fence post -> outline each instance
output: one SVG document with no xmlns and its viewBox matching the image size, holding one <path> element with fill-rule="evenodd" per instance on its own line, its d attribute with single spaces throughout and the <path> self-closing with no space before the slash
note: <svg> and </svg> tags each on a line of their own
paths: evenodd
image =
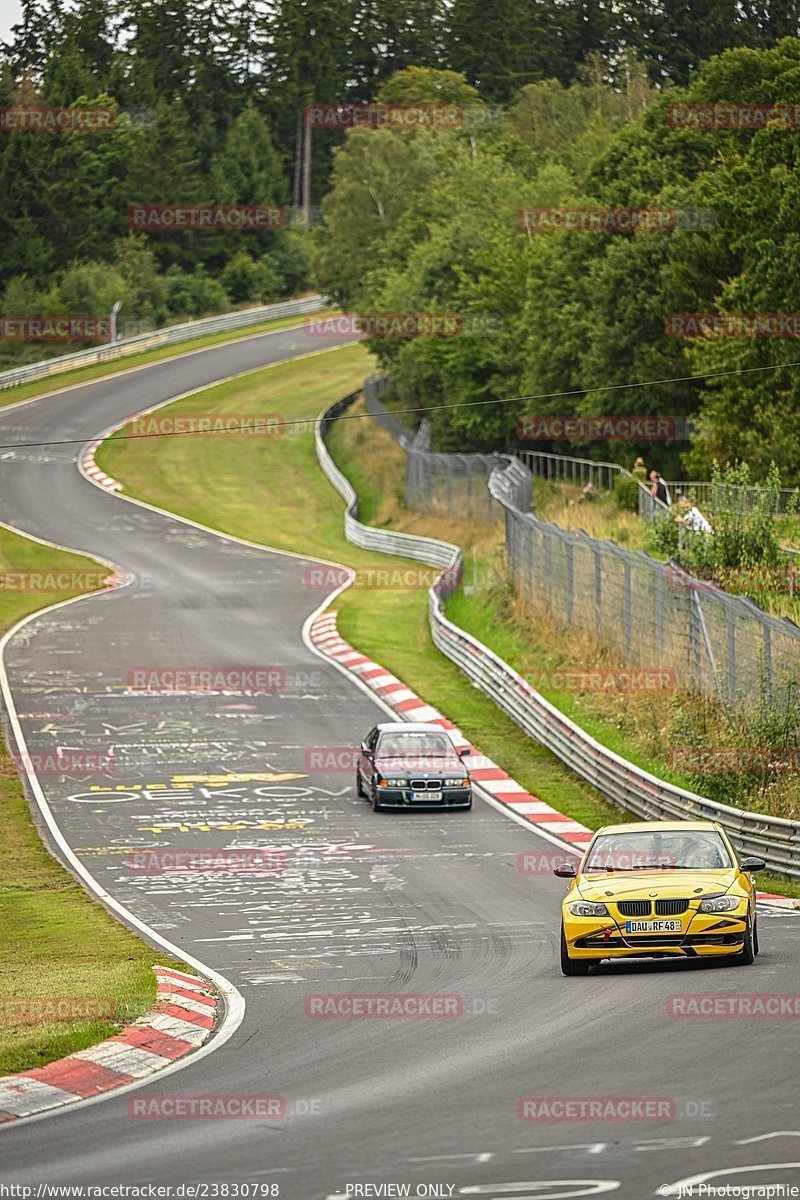
<svg viewBox="0 0 800 1200">
<path fill-rule="evenodd" d="M 533 568 L 534 548 L 537 544 L 536 538 L 536 534 L 532 526 L 526 522 L 525 527 L 526 535 L 525 542 L 527 550 L 526 555 L 527 579 L 527 591 L 530 597 L 533 593 Z"/>
<path fill-rule="evenodd" d="M 767 703 L 771 705 L 772 697 L 772 664 L 771 641 L 771 630 L 765 622 L 762 627 L 763 631 L 764 684 Z"/>
<path fill-rule="evenodd" d="M 736 688 L 736 632 L 735 617 L 731 609 L 726 605 L 727 660 L 727 674 L 729 703 L 732 711 L 735 716 L 737 699 Z"/>
<path fill-rule="evenodd" d="M 566 544 L 566 582 L 567 586 L 566 607 L 566 614 L 568 623 L 572 624 L 573 612 L 574 584 L 574 562 L 573 558 L 574 550 L 574 545 L 571 541 Z"/>
<path fill-rule="evenodd" d="M 624 566 L 624 629 L 625 649 L 626 655 L 630 656 L 632 644 L 632 599 L 631 576 L 631 567 L 629 562 L 625 559 Z"/>
<path fill-rule="evenodd" d="M 596 546 L 593 548 L 594 558 L 594 591 L 595 613 L 595 631 L 598 638 L 600 637 L 602 625 L 602 560 L 600 548 Z"/>
<path fill-rule="evenodd" d="M 552 607 L 552 538 L 548 533 L 544 533 L 545 559 L 545 571 L 547 582 L 547 589 L 548 601 Z"/>
<path fill-rule="evenodd" d="M 656 594 L 655 598 L 656 604 L 656 634 L 658 659 L 661 663 L 664 651 L 664 618 L 665 596 L 665 587 L 664 574 L 659 569 L 656 573 Z"/>
</svg>

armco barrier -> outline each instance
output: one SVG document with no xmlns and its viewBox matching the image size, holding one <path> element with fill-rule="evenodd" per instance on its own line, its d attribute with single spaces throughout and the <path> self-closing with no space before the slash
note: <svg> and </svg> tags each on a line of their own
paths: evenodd
<svg viewBox="0 0 800 1200">
<path fill-rule="evenodd" d="M 358 521 L 358 501 L 353 487 L 333 462 L 324 440 L 331 423 L 359 397 L 354 392 L 326 410 L 316 424 L 316 453 L 322 469 L 346 502 L 345 533 L 347 540 L 363 548 L 448 568 L 429 590 L 429 617 L 433 643 L 531 737 L 547 748 L 615 805 L 644 819 L 714 819 L 724 827 L 739 851 L 763 857 L 770 869 L 800 879 L 800 822 L 749 812 L 709 800 L 659 779 L 604 747 L 540 695 L 520 674 L 482 643 L 449 620 L 444 612 L 444 599 L 455 588 L 463 557 L 458 546 L 435 539 L 371 528 Z M 493 497 L 508 511 L 519 512 L 518 502 L 530 483 L 523 465 L 511 459 L 506 467 L 494 471 L 489 484 Z"/>
<path fill-rule="evenodd" d="M 168 327 L 116 342 L 16 368 L 0 373 L 0 390 L 97 363 L 113 360 L 158 347 L 285 317 L 306 315 L 319 311 L 328 305 L 325 297 L 316 296 L 257 307 Z"/>
</svg>

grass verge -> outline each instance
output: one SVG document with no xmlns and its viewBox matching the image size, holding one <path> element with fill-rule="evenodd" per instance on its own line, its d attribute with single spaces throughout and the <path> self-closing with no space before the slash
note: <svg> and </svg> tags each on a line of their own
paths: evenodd
<svg viewBox="0 0 800 1200">
<path fill-rule="evenodd" d="M 98 1042 L 149 1009 L 157 993 L 151 966 L 155 952 L 109 915 L 103 907 L 93 900 L 46 848 L 37 831 L 13 760 L 3 747 L 0 774 L 0 986 L 0 1075 L 37 1067 Z M 0 571 L 42 575 L 65 573 L 72 577 L 42 581 L 44 585 L 75 582 L 75 586 L 58 590 L 0 590 L 0 627 L 3 632 L 27 614 L 97 587 L 108 569 L 82 556 L 41 545 L 0 527 Z M 76 1003 L 76 1018 L 41 1019 L 58 999 Z"/>
</svg>

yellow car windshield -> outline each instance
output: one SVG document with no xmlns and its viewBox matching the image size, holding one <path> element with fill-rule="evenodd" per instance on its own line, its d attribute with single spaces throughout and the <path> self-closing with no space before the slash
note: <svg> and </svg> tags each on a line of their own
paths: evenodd
<svg viewBox="0 0 800 1200">
<path fill-rule="evenodd" d="M 687 870 L 729 870 L 733 864 L 728 850 L 721 836 L 713 830 L 635 831 L 629 834 L 619 833 L 599 835 L 591 845 L 582 868 L 582 872 L 666 869 Z"/>
</svg>

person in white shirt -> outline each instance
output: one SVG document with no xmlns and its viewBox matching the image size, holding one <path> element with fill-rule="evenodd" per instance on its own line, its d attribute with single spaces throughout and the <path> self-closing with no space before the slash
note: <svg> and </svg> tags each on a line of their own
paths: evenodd
<svg viewBox="0 0 800 1200">
<path fill-rule="evenodd" d="M 705 516 L 684 495 L 678 498 L 678 506 L 681 510 L 680 514 L 675 517 L 676 521 L 692 532 L 702 533 L 708 535 L 713 534 L 713 528 Z"/>
</svg>

